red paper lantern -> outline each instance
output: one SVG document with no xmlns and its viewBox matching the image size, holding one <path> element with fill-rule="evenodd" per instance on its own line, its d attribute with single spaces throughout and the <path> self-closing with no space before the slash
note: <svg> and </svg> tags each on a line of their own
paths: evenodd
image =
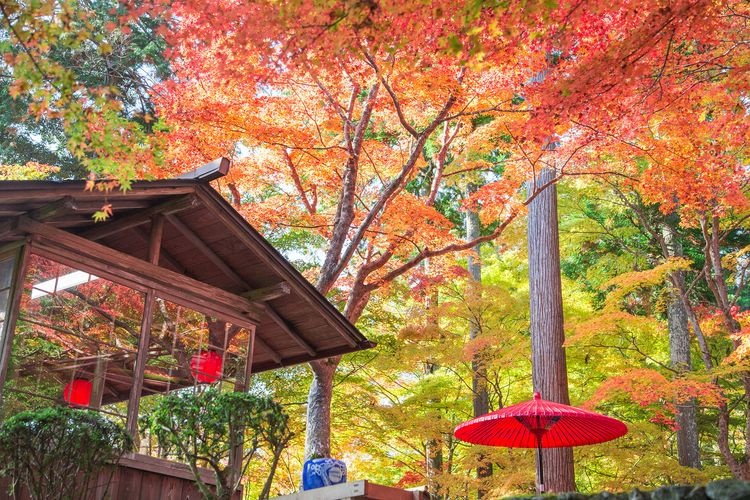
<svg viewBox="0 0 750 500">
<path fill-rule="evenodd" d="M 72 381 L 65 385 L 63 392 L 63 399 L 71 405 L 88 407 L 90 404 L 91 396 L 93 385 L 91 381 L 83 379 L 73 379 Z"/>
<path fill-rule="evenodd" d="M 211 383 L 215 381 L 221 376 L 223 361 L 221 355 L 213 351 L 206 351 L 193 356 L 190 361 L 190 370 L 193 377 L 200 383 Z"/>
</svg>

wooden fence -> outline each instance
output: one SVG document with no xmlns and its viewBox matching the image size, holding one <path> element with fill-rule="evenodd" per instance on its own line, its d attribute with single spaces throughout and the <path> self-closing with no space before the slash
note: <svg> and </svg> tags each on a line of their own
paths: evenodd
<svg viewBox="0 0 750 500">
<path fill-rule="evenodd" d="M 93 484 L 89 485 L 89 493 L 86 498 L 92 500 L 199 500 L 203 497 L 194 482 L 193 476 L 187 465 L 139 454 L 128 454 L 122 458 L 116 466 L 102 472 Z M 22 489 L 14 494 L 9 493 L 9 480 L 0 477 L 0 499 L 30 500 L 28 493 Z M 208 470 L 201 470 L 201 477 L 206 484 L 215 484 L 213 474 Z M 232 500 L 241 500 L 243 494 L 239 491 L 233 495 Z M 82 484 L 82 489 L 87 488 Z"/>
</svg>

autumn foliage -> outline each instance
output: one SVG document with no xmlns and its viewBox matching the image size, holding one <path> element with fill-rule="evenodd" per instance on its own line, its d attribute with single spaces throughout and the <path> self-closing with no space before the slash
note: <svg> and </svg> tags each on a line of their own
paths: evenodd
<svg viewBox="0 0 750 500">
<path fill-rule="evenodd" d="M 240 213 L 272 240 L 343 313 L 380 344 L 376 352 L 312 364 L 312 372 L 292 371 L 262 380 L 290 402 L 302 403 L 305 396 L 284 377 L 309 382 L 306 454 L 347 454 L 355 470 L 393 485 L 424 484 L 446 496 L 474 488 L 498 494 L 533 488 L 531 456 L 514 451 L 470 449 L 452 438 L 451 428 L 470 415 L 472 361 L 485 360 L 492 408 L 527 398 L 530 393 L 523 228 L 526 206 L 546 185 L 536 182 L 539 171 L 552 168 L 561 193 L 561 226 L 568 365 L 572 402 L 595 406 L 632 423 L 629 442 L 579 451 L 579 487 L 590 489 L 702 479 L 729 474 L 750 479 L 750 445 L 742 434 L 750 386 L 747 283 L 748 83 L 748 4 L 699 0 L 597 2 L 593 1 L 453 2 L 258 0 L 134 0 L 114 6 L 96 50 L 107 54 L 109 36 L 133 36 L 143 19 L 157 20 L 172 74 L 151 86 L 155 115 L 134 119 L 107 86 L 91 87 L 53 57 L 54 47 L 80 48 L 97 25 L 79 2 L 52 1 L 37 13 L 13 1 L 1 9 L 15 49 L 2 51 L 12 74 L 11 95 L 28 98 L 30 118 L 62 119 L 72 150 L 93 172 L 92 187 L 113 188 L 102 177 L 126 185 L 137 176 L 171 177 L 222 155 L 232 157 L 234 168 L 217 185 Z M 684 402 L 693 401 L 701 416 L 702 470 L 677 466 L 671 443 Z M 669 308 L 677 300 L 684 309 L 689 327 L 689 368 L 671 362 Z M 465 259 L 470 255 L 486 263 L 480 293 L 469 293 Z M 503 472 L 489 480 L 469 479 L 486 455 Z M 465 214 L 478 213 L 482 234 L 467 239 Z M 295 443 L 279 467 L 298 468 L 302 443 Z M 482 325 L 477 338 L 467 336 L 468 324 Z M 297 487 L 290 479 L 281 491 Z"/>
</svg>

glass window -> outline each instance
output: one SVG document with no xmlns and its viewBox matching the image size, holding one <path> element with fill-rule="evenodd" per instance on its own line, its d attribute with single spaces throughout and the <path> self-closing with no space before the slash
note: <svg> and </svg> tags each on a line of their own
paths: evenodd
<svg viewBox="0 0 750 500">
<path fill-rule="evenodd" d="M 141 413 L 148 412 L 160 394 L 175 390 L 196 390 L 209 385 L 226 385 L 228 391 L 233 389 L 238 377 L 243 377 L 250 335 L 248 330 L 223 320 L 217 319 L 158 297 L 155 304 L 147 363 L 144 374 L 144 381 L 140 409 Z M 144 433 L 139 452 L 158 456 L 162 455 L 154 440 Z M 174 459 L 178 457 L 164 457 Z"/>
<path fill-rule="evenodd" d="M 91 274 L 36 255 L 31 255 L 25 278 L 20 310 L 13 340 L 10 364 L 4 387 L 4 413 L 6 417 L 20 411 L 66 402 L 75 406 L 95 408 L 124 419 L 131 386 L 143 311 L 144 298 L 142 293 Z"/>
</svg>

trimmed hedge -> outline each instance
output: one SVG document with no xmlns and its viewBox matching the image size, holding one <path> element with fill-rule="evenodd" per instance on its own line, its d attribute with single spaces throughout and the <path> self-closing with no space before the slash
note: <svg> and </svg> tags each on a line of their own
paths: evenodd
<svg viewBox="0 0 750 500">
<path fill-rule="evenodd" d="M 613 493 L 605 492 L 589 495 L 573 492 L 554 495 L 515 497 L 508 497 L 507 500 L 543 500 L 670 500 L 750 500 L 750 482 L 746 481 L 728 479 L 714 481 L 702 486 L 682 485 L 665 486 L 652 491 L 643 491 L 636 489 L 629 492 Z"/>
<path fill-rule="evenodd" d="M 0 474 L 9 478 L 13 489 L 23 485 L 34 500 L 88 498 L 87 490 L 90 482 L 108 464 L 117 462 L 124 452 L 133 450 L 133 442 L 130 436 L 122 427 L 93 411 L 58 406 L 51 408 L 22 412 L 8 419 L 0 425 Z M 7 492 L 0 491 L 0 498 Z"/>
</svg>

